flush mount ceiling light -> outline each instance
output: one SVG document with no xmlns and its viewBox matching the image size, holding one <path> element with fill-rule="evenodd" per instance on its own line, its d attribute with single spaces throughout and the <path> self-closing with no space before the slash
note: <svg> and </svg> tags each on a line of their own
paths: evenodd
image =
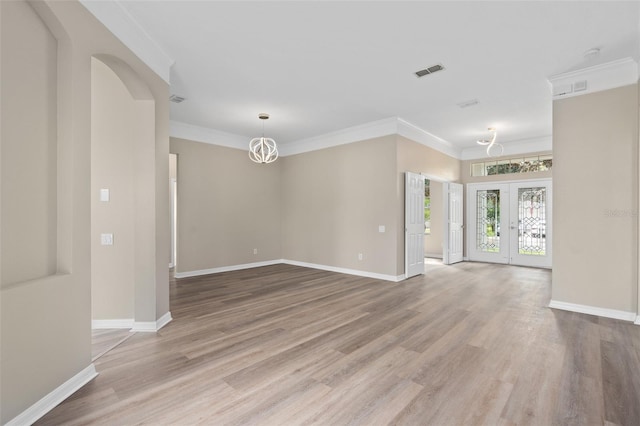
<svg viewBox="0 0 640 426">
<path fill-rule="evenodd" d="M 263 121 L 263 129 L 262 136 L 251 140 L 249 144 L 249 156 L 252 161 L 262 164 L 267 164 L 275 161 L 278 157 L 277 147 L 274 139 L 264 137 L 264 121 L 269 120 L 269 115 L 265 113 L 259 113 L 258 118 Z"/>
<path fill-rule="evenodd" d="M 495 128 L 491 127 L 487 129 L 493 133 L 490 140 L 476 140 L 479 145 L 487 146 L 486 152 L 488 156 L 495 156 L 495 154 L 492 154 L 492 148 L 499 146 L 500 152 L 497 156 L 504 154 L 504 148 L 502 144 L 496 143 L 497 132 Z"/>
</svg>

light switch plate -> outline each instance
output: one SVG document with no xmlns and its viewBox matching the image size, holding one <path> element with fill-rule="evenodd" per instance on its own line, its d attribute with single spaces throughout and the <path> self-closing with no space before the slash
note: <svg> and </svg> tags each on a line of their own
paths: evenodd
<svg viewBox="0 0 640 426">
<path fill-rule="evenodd" d="M 100 189 L 100 201 L 107 202 L 110 200 L 110 193 L 109 189 L 103 189 Z"/>
<path fill-rule="evenodd" d="M 113 245 L 113 234 L 101 234 L 101 245 Z"/>
<path fill-rule="evenodd" d="M 386 231 L 386 227 L 383 225 L 379 225 L 379 233 L 384 233 Z"/>
</svg>

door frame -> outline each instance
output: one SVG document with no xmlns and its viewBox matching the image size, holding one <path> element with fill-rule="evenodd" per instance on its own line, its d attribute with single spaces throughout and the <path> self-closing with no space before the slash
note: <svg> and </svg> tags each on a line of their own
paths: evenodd
<svg viewBox="0 0 640 426">
<path fill-rule="evenodd" d="M 437 182 L 443 184 L 443 231 L 442 254 L 443 264 L 447 255 L 446 250 L 448 250 L 449 245 L 448 224 L 448 203 L 449 197 L 448 190 L 444 191 L 447 184 L 454 183 L 458 183 L 440 176 L 421 172 L 419 174 L 425 179 Z M 405 279 L 407 271 L 406 266 L 407 260 L 406 241 L 405 243 Z M 465 189 L 464 184 L 460 183 L 463 185 L 463 193 L 462 202 L 465 203 L 464 191 Z M 463 224 L 465 220 L 464 215 L 465 211 L 463 205 Z M 463 247 L 464 245 L 464 227 L 463 229 Z M 467 259 L 464 257 L 463 261 Z"/>
</svg>

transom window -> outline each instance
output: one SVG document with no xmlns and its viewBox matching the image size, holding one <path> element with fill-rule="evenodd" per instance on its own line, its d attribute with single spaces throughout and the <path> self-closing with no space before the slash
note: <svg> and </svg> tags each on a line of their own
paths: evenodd
<svg viewBox="0 0 640 426">
<path fill-rule="evenodd" d="M 519 173 L 537 172 L 551 170 L 552 166 L 552 155 L 537 156 L 489 161 L 473 163 L 471 165 L 471 177 Z"/>
</svg>

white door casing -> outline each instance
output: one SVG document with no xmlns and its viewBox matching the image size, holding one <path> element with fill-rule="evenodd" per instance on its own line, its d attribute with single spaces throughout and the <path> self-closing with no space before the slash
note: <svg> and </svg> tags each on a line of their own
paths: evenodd
<svg viewBox="0 0 640 426">
<path fill-rule="evenodd" d="M 443 186 L 445 213 L 445 236 L 443 244 L 443 264 L 451 264 L 463 261 L 463 185 L 455 183 L 445 183 Z"/>
<path fill-rule="evenodd" d="M 424 215 L 424 194 L 425 188 L 423 175 L 407 172 L 405 174 L 405 278 L 409 278 L 416 275 L 424 274 L 424 234 L 425 230 Z"/>
</svg>

